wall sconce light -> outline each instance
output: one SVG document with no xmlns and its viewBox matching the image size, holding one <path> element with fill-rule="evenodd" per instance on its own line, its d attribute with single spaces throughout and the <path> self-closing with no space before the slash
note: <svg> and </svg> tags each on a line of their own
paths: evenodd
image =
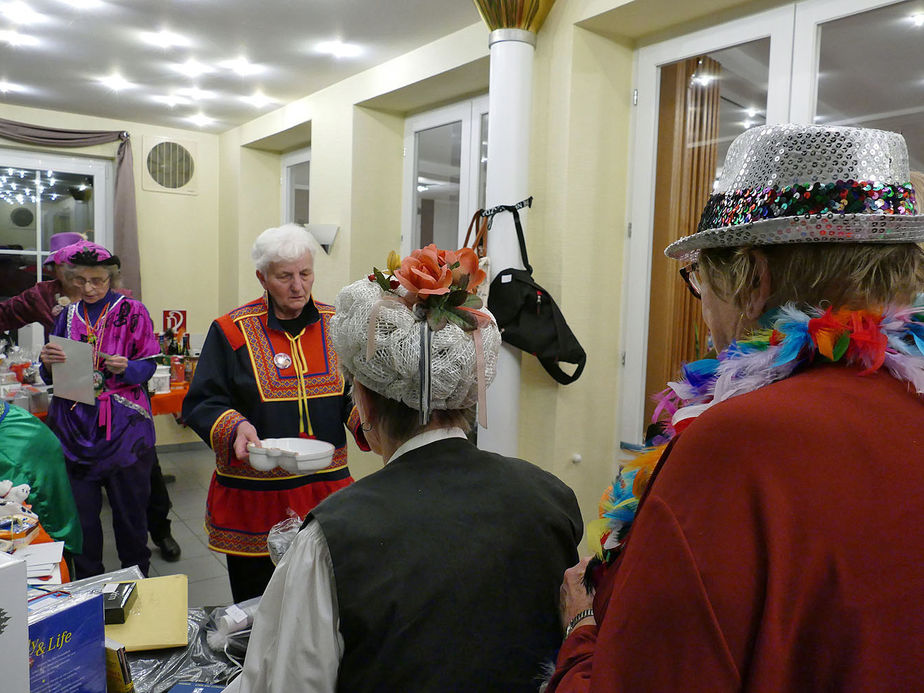
<svg viewBox="0 0 924 693">
<path fill-rule="evenodd" d="M 315 238 L 324 250 L 326 254 L 330 254 L 330 250 L 339 230 L 339 225 L 333 224 L 323 224 L 309 223 L 305 225 L 306 230 Z"/>
</svg>

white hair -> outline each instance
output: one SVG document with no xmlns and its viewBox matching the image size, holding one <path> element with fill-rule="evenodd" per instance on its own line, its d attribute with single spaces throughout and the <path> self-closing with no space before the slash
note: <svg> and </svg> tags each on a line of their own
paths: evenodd
<svg viewBox="0 0 924 693">
<path fill-rule="evenodd" d="M 251 252 L 251 256 L 257 270 L 264 273 L 271 263 L 279 262 L 294 261 L 309 253 L 313 256 L 318 243 L 302 225 L 290 223 L 281 226 L 267 229 L 258 236 L 253 245 Z"/>
</svg>

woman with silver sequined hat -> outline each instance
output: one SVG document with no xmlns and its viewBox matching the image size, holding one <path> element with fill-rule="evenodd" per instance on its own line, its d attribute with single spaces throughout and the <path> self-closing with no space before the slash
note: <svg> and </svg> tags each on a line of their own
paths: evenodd
<svg viewBox="0 0 924 693">
<path fill-rule="evenodd" d="M 734 691 L 908 690 L 919 687 L 924 617 L 924 529 L 919 510 L 924 493 L 924 308 L 911 305 L 924 284 L 924 218 L 910 182 L 905 141 L 895 133 L 856 128 L 783 125 L 750 129 L 732 143 L 715 193 L 708 202 L 696 232 L 668 246 L 666 254 L 685 263 L 680 273 L 701 304 L 719 355 L 683 366 L 683 376 L 661 395 L 670 443 L 622 469 L 601 504 L 605 514 L 596 527 L 598 554 L 566 572 L 562 600 L 567 633 L 549 691 L 683 690 Z"/>
<path fill-rule="evenodd" d="M 536 690 L 536 677 L 559 644 L 557 594 L 561 571 L 575 559 L 582 519 L 573 492 L 557 478 L 524 461 L 481 451 L 466 439 L 470 411 L 493 378 L 500 341 L 498 329 L 473 292 L 484 276 L 471 249 L 447 253 L 431 245 L 392 265 L 393 277 L 377 271 L 341 290 L 331 328 L 341 366 L 350 379 L 369 445 L 384 458 L 384 468 L 329 497 L 314 509 L 276 571 L 262 599 L 241 677 L 230 686 L 233 691 L 492 691 L 505 693 Z"/>
</svg>

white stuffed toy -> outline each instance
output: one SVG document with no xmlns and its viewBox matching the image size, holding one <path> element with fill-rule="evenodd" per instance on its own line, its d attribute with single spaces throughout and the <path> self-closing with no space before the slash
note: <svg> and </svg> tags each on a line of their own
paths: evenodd
<svg viewBox="0 0 924 693">
<path fill-rule="evenodd" d="M 12 489 L 13 485 L 10 480 L 0 480 L 0 498 L 3 498 Z"/>
<path fill-rule="evenodd" d="M 3 497 L 3 500 L 16 502 L 21 504 L 25 503 L 31 491 L 31 487 L 27 484 L 22 484 L 11 488 Z"/>
<path fill-rule="evenodd" d="M 3 517 L 13 515 L 25 516 L 37 520 L 37 515 L 36 515 L 22 506 L 24 505 L 14 501 L 0 500 L 0 517 Z"/>
</svg>

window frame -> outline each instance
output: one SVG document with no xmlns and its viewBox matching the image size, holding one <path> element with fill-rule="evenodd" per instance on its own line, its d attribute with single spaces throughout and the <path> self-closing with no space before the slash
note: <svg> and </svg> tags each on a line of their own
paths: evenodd
<svg viewBox="0 0 924 693">
<path fill-rule="evenodd" d="M 416 136 L 419 132 L 457 122 L 462 122 L 460 161 L 459 212 L 458 246 L 461 246 L 471 215 L 477 208 L 479 197 L 479 189 L 484 187 L 485 182 L 480 177 L 481 136 L 480 129 L 481 117 L 488 112 L 488 95 L 486 94 L 409 116 L 405 119 L 403 180 L 402 193 L 402 227 L 401 250 L 403 256 L 419 247 L 419 238 L 415 238 L 414 220 L 416 215 L 414 208 L 417 174 Z"/>
<path fill-rule="evenodd" d="M 794 5 L 788 5 L 734 20 L 682 36 L 639 48 L 635 53 L 634 82 L 639 94 L 632 126 L 631 139 L 633 143 L 629 166 L 635 183 L 629 192 L 629 227 L 632 231 L 627 240 L 624 262 L 622 347 L 623 359 L 618 427 L 621 443 L 631 446 L 641 445 L 645 424 L 646 380 L 652 252 L 664 250 L 652 248 L 657 146 L 658 100 L 660 89 L 660 66 L 753 41 L 770 38 L 770 45 L 766 123 L 770 124 L 786 122 L 790 111 L 790 87 L 793 52 Z"/>
</svg>

